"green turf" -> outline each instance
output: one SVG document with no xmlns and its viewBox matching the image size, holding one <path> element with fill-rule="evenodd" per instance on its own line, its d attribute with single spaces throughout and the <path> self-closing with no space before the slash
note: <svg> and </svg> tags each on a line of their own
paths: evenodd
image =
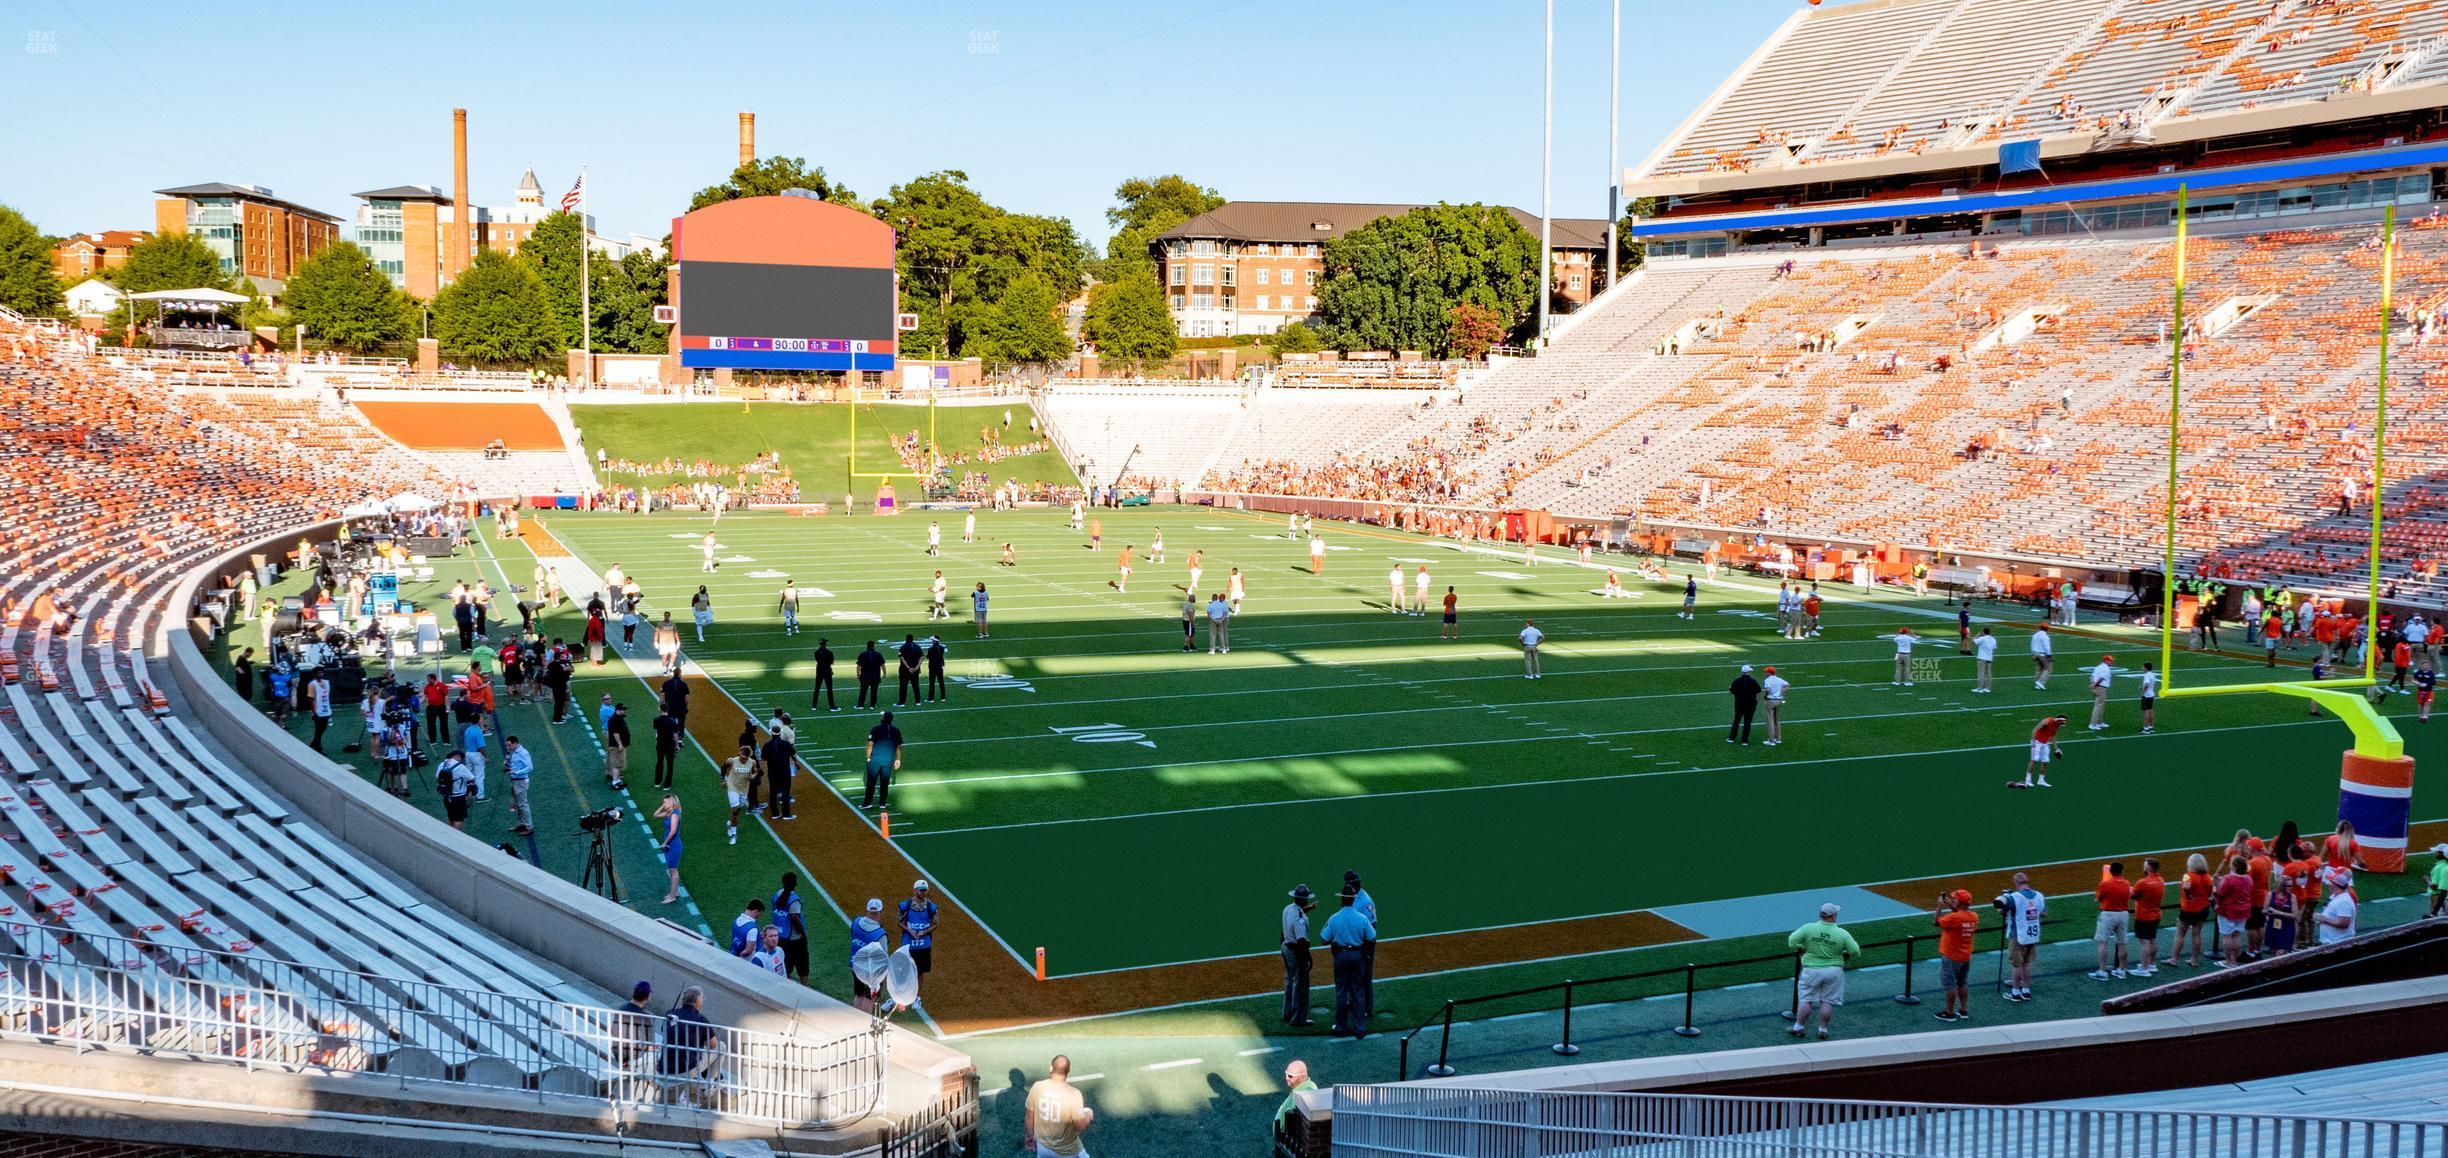
<svg viewBox="0 0 2448 1158">
<path fill-rule="evenodd" d="M 1996 694 L 1973 697 L 1941 606 L 1831 587 L 1824 638 L 1785 642 L 1762 615 L 1774 585 L 1704 587 L 1698 621 L 1677 620 L 1668 590 L 1632 579 L 1638 600 L 1599 600 L 1596 573 L 1329 527 L 1329 573 L 1317 578 L 1278 524 L 1190 507 L 1104 513 L 1106 551 L 1092 554 L 1055 511 L 984 515 L 977 546 L 959 544 L 960 513 L 945 512 L 946 557 L 922 554 L 927 516 L 816 520 L 731 516 L 720 527 L 728 565 L 709 581 L 691 550 L 703 516 L 560 518 L 553 529 L 599 569 L 617 559 L 668 607 L 708 580 L 719 622 L 693 658 L 745 699 L 801 700 L 815 635 L 829 635 L 845 659 L 863 640 L 946 629 L 957 675 L 1010 677 L 903 713 L 909 763 L 894 797 L 894 833 L 908 853 L 1020 953 L 1046 945 L 1054 972 L 1067 974 L 1264 951 L 1283 890 L 1298 880 L 1323 888 L 1358 867 L 1388 912 L 1383 935 L 1402 936 L 2202 844 L 2240 827 L 2327 827 L 2345 730 L 2278 696 L 2167 701 L 2158 736 L 2137 736 L 2130 680 L 2120 682 L 2110 734 L 2090 735 L 2081 670 L 2103 647 L 2061 634 L 2052 690 L 2034 690 L 2023 655 L 2026 613 L 2011 609 Z M 1178 651 L 1182 569 L 1191 548 L 1203 548 L 1208 590 L 1238 564 L 1251 594 L 1225 657 Z M 1724 686 L 1741 662 L 1777 665 L 1795 684 L 1784 747 L 1726 745 Z M 1384 574 L 1390 559 L 1429 559 L 1437 587 L 1459 588 L 1466 639 L 1439 642 L 1436 618 L 1387 615 Z M 2076 715 L 2052 793 L 2011 793 L 2031 723 L 2050 709 Z M 871 716 L 847 711 L 804 722 L 801 751 L 819 771 L 849 777 Z M 1889 632 L 1901 623 L 1948 638 L 1921 648 L 1941 670 L 1912 689 L 1889 686 Z M 803 638 L 781 639 L 770 599 L 781 572 L 827 594 L 808 599 Z M 1511 636 L 1533 614 L 1550 633 L 1545 680 L 1525 681 Z M 993 592 L 994 637 L 974 641 L 958 594 L 983 579 Z M 2259 680 L 2258 665 L 2188 657 L 2186 682 Z M 951 624 L 926 620 L 925 581 L 940 566 L 956 591 Z M 1129 594 L 1107 587 L 1122 542 L 1144 554 Z M 1049 877 L 1083 889 L 1093 905 L 1048 904 Z M 1169 562 L 1143 559 L 1157 526 L 1167 531 Z M 2410 754 L 2431 754 L 2434 733 L 2408 725 Z M 1020 551 L 1016 570 L 994 563 L 1004 540 Z M 2439 811 L 2427 788 L 2414 803 L 2418 819 Z"/>
<path fill-rule="evenodd" d="M 574 404 L 570 409 L 590 455 L 600 448 L 615 458 L 645 463 L 670 457 L 737 467 L 765 451 L 777 451 L 801 485 L 804 502 L 840 501 L 847 487 L 865 507 L 880 480 L 864 477 L 851 484 L 846 473 L 852 420 L 849 403 L 767 403 L 744 406 L 728 403 L 609 405 Z M 936 433 L 944 454 L 974 458 L 982 442 L 981 428 L 994 427 L 1013 446 L 1029 441 L 1030 406 L 1017 398 L 1007 403 L 937 407 Z M 861 403 L 856 417 L 860 473 L 902 471 L 890 439 L 927 430 L 928 412 L 924 405 Z M 1077 478 L 1056 453 L 1048 451 L 953 467 L 955 474 L 984 471 L 997 486 L 1007 480 L 1077 486 Z M 640 476 L 608 473 L 603 480 L 613 486 L 634 484 Z M 677 475 L 648 477 L 650 485 L 690 481 Z M 915 497 L 907 479 L 898 482 L 904 502 Z M 1006 412 L 1013 421 L 1003 430 Z"/>
</svg>

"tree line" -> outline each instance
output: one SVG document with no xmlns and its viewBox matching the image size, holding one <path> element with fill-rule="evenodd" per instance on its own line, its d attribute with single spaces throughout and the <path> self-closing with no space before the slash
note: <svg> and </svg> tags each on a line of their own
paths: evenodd
<svg viewBox="0 0 2448 1158">
<path fill-rule="evenodd" d="M 1173 358 L 1181 342 L 1149 247 L 1161 233 L 1226 202 L 1220 193 L 1177 174 L 1124 180 L 1104 218 L 1113 231 L 1101 256 L 1087 246 L 1066 218 L 1017 212 L 988 202 L 960 170 L 939 170 L 893 186 L 882 196 L 865 201 L 803 158 L 775 156 L 741 166 L 691 198 L 689 209 L 796 188 L 873 215 L 896 230 L 900 310 L 918 319 L 899 344 L 905 357 L 982 359 L 994 367 L 1059 364 L 1076 351 L 1063 309 L 1077 301 L 1083 308 L 1076 338 L 1093 346 L 1110 368 L 1151 367 Z M 552 365 L 590 333 L 599 352 L 661 353 L 668 328 L 653 322 L 654 307 L 668 300 L 667 264 L 653 253 L 582 263 L 580 221 L 566 211 L 546 217 L 514 253 L 486 250 L 428 302 L 396 288 L 363 249 L 347 241 L 328 246 L 293 272 L 277 305 L 263 301 L 246 278 L 224 273 L 215 254 L 194 236 L 166 234 L 134 246 L 125 264 L 100 275 L 128 293 L 205 285 L 250 294 L 246 325 L 304 325 L 309 337 L 347 350 L 370 351 L 431 335 L 451 360 L 489 364 Z M 1495 344 L 1528 338 L 1537 307 L 1538 241 L 1500 206 L 1437 204 L 1365 224 L 1325 244 L 1314 324 L 1298 322 L 1258 339 L 1277 354 L 1330 349 L 1417 349 L 1439 357 L 1481 358 Z M 0 303 L 33 315 L 61 313 L 64 291 L 52 269 L 52 240 L 7 206 L 0 206 Z M 1621 253 L 1626 272 L 1638 265 L 1638 248 Z"/>
</svg>

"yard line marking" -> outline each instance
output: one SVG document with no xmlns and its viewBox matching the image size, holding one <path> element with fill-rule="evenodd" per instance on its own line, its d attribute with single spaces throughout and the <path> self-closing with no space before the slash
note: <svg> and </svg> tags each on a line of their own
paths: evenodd
<svg viewBox="0 0 2448 1158">
<path fill-rule="evenodd" d="M 1189 1058 L 1151 1064 L 1141 1067 L 1145 1071 L 1152 1072 L 1196 1065 L 1203 1063 L 1203 1058 Z"/>
<path fill-rule="evenodd" d="M 1286 1047 L 1278 1046 L 1269 1046 L 1259 1048 L 1242 1050 L 1238 1052 L 1237 1056 L 1246 1057 L 1261 1056 L 1280 1051 Z"/>
<path fill-rule="evenodd" d="M 1067 1079 L 1073 1084 L 1079 1084 L 1102 1079 L 1108 1075 L 1101 1072 Z"/>
<path fill-rule="evenodd" d="M 2006 743 L 1910 752 L 1892 752 L 1620 773 L 1572 778 L 1520 781 L 1495 784 L 1449 786 L 1341 796 L 1324 796 L 1112 814 L 1095 817 L 1075 817 L 953 828 L 912 834 L 915 839 L 982 832 L 1133 820 L 1237 810 L 1345 802 L 1388 800 L 1402 797 L 1602 783 L 1613 781 L 1722 771 L 1730 772 L 1810 764 L 1932 757 L 1987 751 L 2016 750 L 2027 746 L 2024 740 Z M 2202 735 L 2269 728 L 2290 728 L 2329 722 L 2318 718 L 2301 721 L 2189 730 L 2182 735 Z M 2159 739 L 2134 733 L 2128 735 L 2092 737 L 2097 743 Z M 1221 760 L 1159 766 L 1180 767 L 1239 761 Z M 1386 749 L 1363 749 L 1360 753 L 1443 745 L 1415 745 Z M 1487 743 L 1535 742 L 1539 737 L 1524 740 L 1500 740 Z M 1275 759 L 1296 760 L 1305 757 L 1287 756 Z M 1713 724 L 1695 730 L 1714 731 Z"/>
<path fill-rule="evenodd" d="M 1214 765 L 1255 764 L 1339 756 L 1543 742 L 1547 736 L 1517 736 L 1338 749 L 1331 749 L 1097 768 L 1086 767 L 1047 771 L 935 777 L 911 780 L 912 784 L 961 785 L 1035 779 L 1155 771 Z M 1404 714 L 1395 712 L 1362 712 L 1258 721 L 1214 721 L 1176 725 L 1148 725 L 1143 731 L 1312 721 L 1357 716 Z M 1969 706 L 1940 712 L 1918 711 L 1871 713 L 1800 720 L 1796 723 L 1906 718 L 1952 714 L 1977 714 L 1988 709 Z M 1592 732 L 1594 738 L 1716 731 L 1715 723 Z M 1011 741 L 1039 736 L 1014 736 L 932 741 L 930 746 Z M 1959 750 L 1972 751 L 2008 745 L 1983 745 Z M 2195 729 L 2182 734 L 2219 730 Z M 1527 717 L 1513 716 L 1516 721 L 1526 721 Z"/>
</svg>

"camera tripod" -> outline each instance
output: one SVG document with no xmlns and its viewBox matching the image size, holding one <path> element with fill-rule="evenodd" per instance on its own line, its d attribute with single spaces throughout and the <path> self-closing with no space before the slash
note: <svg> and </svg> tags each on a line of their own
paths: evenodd
<svg viewBox="0 0 2448 1158">
<path fill-rule="evenodd" d="M 607 828 L 593 830 L 590 834 L 592 839 L 581 885 L 617 903 L 625 903 L 606 841 Z"/>
</svg>

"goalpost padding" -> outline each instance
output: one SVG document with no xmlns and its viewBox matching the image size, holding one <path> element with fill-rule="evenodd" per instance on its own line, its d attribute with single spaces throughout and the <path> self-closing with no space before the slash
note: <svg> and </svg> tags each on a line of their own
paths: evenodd
<svg viewBox="0 0 2448 1158">
<path fill-rule="evenodd" d="M 2410 808 L 2415 761 L 2407 756 L 2376 757 L 2349 750 L 2342 754 L 2338 818 L 2352 824 L 2365 866 L 2372 871 L 2395 873 L 2404 871 L 2410 820 Z"/>
</svg>

